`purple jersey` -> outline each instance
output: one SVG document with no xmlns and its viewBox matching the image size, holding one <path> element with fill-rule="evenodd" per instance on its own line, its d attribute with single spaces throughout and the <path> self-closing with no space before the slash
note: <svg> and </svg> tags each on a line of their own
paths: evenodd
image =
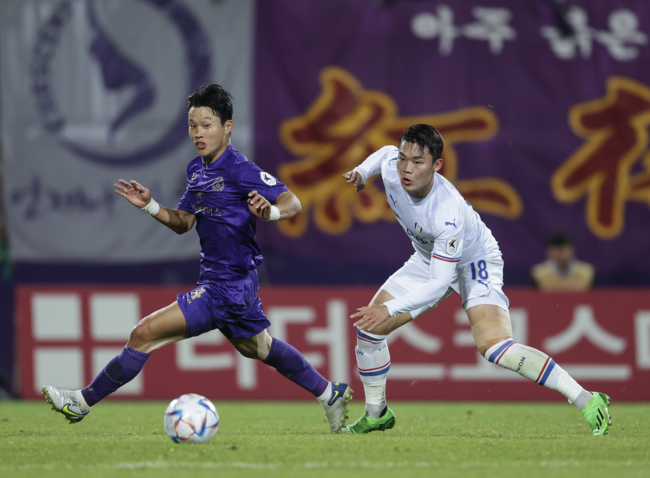
<svg viewBox="0 0 650 478">
<path fill-rule="evenodd" d="M 178 204 L 178 208 L 196 215 L 196 227 L 201 245 L 200 280 L 230 281 L 242 278 L 262 263 L 261 249 L 255 240 L 256 218 L 248 208 L 248 193 L 255 190 L 272 203 L 276 201 L 277 197 L 288 188 L 274 177 L 265 172 L 229 145 L 225 152 L 213 163 L 206 166 L 199 155 L 190 162 L 187 168 L 187 189 Z"/>
</svg>

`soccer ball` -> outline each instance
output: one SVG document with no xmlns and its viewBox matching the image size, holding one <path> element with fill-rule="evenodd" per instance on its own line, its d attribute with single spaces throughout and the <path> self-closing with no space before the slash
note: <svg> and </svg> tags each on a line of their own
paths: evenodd
<svg viewBox="0 0 650 478">
<path fill-rule="evenodd" d="M 185 394 L 173 400 L 166 409 L 164 419 L 164 428 L 169 437 L 176 443 L 208 443 L 214 436 L 218 430 L 219 422 L 219 417 L 215 406 L 206 398 L 197 394 L 192 393 L 190 394 Z"/>
</svg>

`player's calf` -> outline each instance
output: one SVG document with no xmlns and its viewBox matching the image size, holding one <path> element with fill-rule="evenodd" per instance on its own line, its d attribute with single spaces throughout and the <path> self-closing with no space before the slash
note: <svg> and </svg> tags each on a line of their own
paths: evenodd
<svg viewBox="0 0 650 478">
<path fill-rule="evenodd" d="M 361 331 L 357 329 L 357 344 L 355 351 L 360 378 L 363 384 L 366 400 L 365 414 L 373 418 L 379 418 L 387 407 L 386 398 L 386 382 L 391 363 L 389 350 L 386 337 Z"/>
<path fill-rule="evenodd" d="M 545 387 L 559 392 L 580 409 L 590 425 L 595 436 L 606 433 L 609 417 L 604 398 L 599 399 L 600 394 L 588 392 L 583 388 L 563 369 L 550 357 L 544 353 L 531 347 L 519 344 L 512 339 L 507 339 L 492 346 L 486 351 L 484 357 L 491 362 L 513 371 L 526 378 Z"/>
<path fill-rule="evenodd" d="M 552 358 L 540 351 L 531 347 L 517 343 L 512 339 L 507 339 L 492 346 L 485 352 L 485 358 L 491 362 L 513 371 L 526 378 L 538 384 L 559 392 L 566 396 L 570 401 L 575 402 L 584 389 L 563 370 Z M 590 394 L 588 398 L 587 401 L 591 398 Z"/>
<path fill-rule="evenodd" d="M 80 392 L 88 405 L 92 406 L 134 379 L 140 372 L 149 358 L 150 354 L 124 347 L 121 353 L 114 357 L 95 378 L 88 387 L 84 388 Z"/>
</svg>

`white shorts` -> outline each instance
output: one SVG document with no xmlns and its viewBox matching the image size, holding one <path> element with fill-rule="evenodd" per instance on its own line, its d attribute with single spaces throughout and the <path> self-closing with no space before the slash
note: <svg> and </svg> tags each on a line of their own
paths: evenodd
<svg viewBox="0 0 650 478">
<path fill-rule="evenodd" d="M 438 303 L 446 298 L 455 291 L 461 295 L 463 306 L 465 310 L 477 305 L 489 304 L 498 306 L 507 311 L 509 310 L 509 300 L 502 291 L 503 281 L 503 268 L 504 264 L 500 254 L 492 254 L 482 259 L 478 259 L 471 263 L 467 263 L 456 268 L 449 289 L 438 302 L 433 302 L 419 309 L 410 312 L 414 319 L 426 311 L 436 307 Z M 399 298 L 420 287 L 429 280 L 429 267 L 422 259 L 418 253 L 414 253 L 402 267 L 387 279 L 381 288 L 395 298 Z"/>
</svg>

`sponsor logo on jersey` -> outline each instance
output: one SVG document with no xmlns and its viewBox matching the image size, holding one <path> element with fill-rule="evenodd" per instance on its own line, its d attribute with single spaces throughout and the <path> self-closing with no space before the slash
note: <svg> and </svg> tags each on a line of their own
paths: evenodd
<svg viewBox="0 0 650 478">
<path fill-rule="evenodd" d="M 203 214 L 204 216 L 217 217 L 222 215 L 218 208 L 216 207 L 212 207 L 206 206 L 204 207 L 196 205 L 192 205 L 192 207 L 194 215 Z"/>
<path fill-rule="evenodd" d="M 458 237 L 454 236 L 447 240 L 447 242 L 446 251 L 448 255 L 453 256 L 454 256 L 457 250 L 457 238 Z"/>
<path fill-rule="evenodd" d="M 272 186 L 276 185 L 277 181 L 276 178 L 269 174 L 265 172 L 260 172 L 260 176 L 263 182 L 268 185 Z"/>
<path fill-rule="evenodd" d="M 198 176 L 198 174 L 197 173 L 193 173 L 192 176 L 189 181 L 191 184 Z"/>
<path fill-rule="evenodd" d="M 456 229 L 457 227 L 455 223 L 455 217 L 453 221 L 454 222 L 445 222 L 445 226 L 450 226 L 450 225 L 455 227 Z"/>
<path fill-rule="evenodd" d="M 211 189 L 216 192 L 220 192 L 223 191 L 225 186 L 224 179 L 221 175 L 220 177 L 217 177 L 211 185 Z"/>
</svg>

